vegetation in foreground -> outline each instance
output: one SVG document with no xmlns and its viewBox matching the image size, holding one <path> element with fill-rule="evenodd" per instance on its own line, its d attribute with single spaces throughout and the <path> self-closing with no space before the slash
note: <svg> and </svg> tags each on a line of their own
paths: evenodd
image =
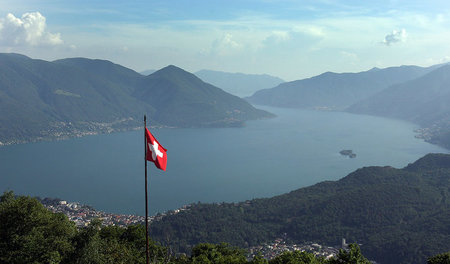
<svg viewBox="0 0 450 264">
<path fill-rule="evenodd" d="M 87 228 L 79 229 L 62 214 L 56 214 L 49 211 L 36 199 L 23 196 L 17 197 L 11 192 L 5 192 L 0 198 L 0 263 L 132 263 L 145 263 L 145 231 L 143 226 L 130 226 L 126 228 L 111 226 L 101 226 L 101 221 L 93 221 Z M 178 263 L 182 264 L 197 263 L 211 263 L 235 264 L 248 263 L 275 264 L 292 263 L 327 264 L 350 263 L 366 264 L 370 263 L 361 253 L 359 247 L 355 244 L 350 245 L 349 250 L 341 250 L 336 257 L 327 260 L 316 257 L 311 253 L 297 251 L 293 252 L 285 252 L 271 260 L 267 260 L 257 256 L 250 260 L 246 258 L 245 250 L 224 243 L 218 244 L 201 243 L 192 248 L 191 256 L 173 254 L 169 248 L 157 244 L 152 241 L 150 245 L 150 256 L 153 263 Z M 428 264 L 434 264 L 449 263 L 450 252 L 430 258 Z"/>
<path fill-rule="evenodd" d="M 367 167 L 359 169 L 338 181 L 323 182 L 271 198 L 259 199 L 238 203 L 202 204 L 195 204 L 188 210 L 164 218 L 160 221 L 152 222 L 150 231 L 152 238 L 158 241 L 170 241 L 170 246 L 180 252 L 190 252 L 193 246 L 203 242 L 217 243 L 224 242 L 241 247 L 257 246 L 287 234 L 287 241 L 297 245 L 311 240 L 322 245 L 338 245 L 343 237 L 350 241 L 362 244 L 361 249 L 368 258 L 384 264 L 415 263 L 425 263 L 428 257 L 449 250 L 450 240 L 449 230 L 450 224 L 450 160 L 449 154 L 430 154 L 402 169 L 387 167 Z"/>
</svg>

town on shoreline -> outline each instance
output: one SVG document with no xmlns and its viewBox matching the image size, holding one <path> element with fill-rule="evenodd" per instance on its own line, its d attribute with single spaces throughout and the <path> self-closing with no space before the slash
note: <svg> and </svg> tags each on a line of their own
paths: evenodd
<svg viewBox="0 0 450 264">
<path fill-rule="evenodd" d="M 56 198 L 42 198 L 36 197 L 47 209 L 55 213 L 61 213 L 67 216 L 70 221 L 74 222 L 78 228 L 83 228 L 89 225 L 93 219 L 97 219 L 101 220 L 103 226 L 113 226 L 126 227 L 130 225 L 145 224 L 145 217 L 136 215 L 113 214 L 97 210 L 89 205 L 84 205 L 78 202 L 70 202 Z M 273 241 L 261 245 L 248 248 L 248 258 L 250 259 L 259 254 L 264 258 L 271 259 L 286 251 L 304 251 L 312 253 L 317 256 L 320 256 L 328 259 L 337 255 L 339 248 L 345 248 L 347 245 L 343 238 L 343 245 L 334 247 L 323 246 L 313 242 L 308 242 L 300 244 L 295 244 L 287 242 L 286 233 L 283 238 L 278 238 Z M 149 223 L 160 220 L 167 216 L 177 214 L 185 210 L 189 210 L 192 205 L 184 205 L 183 207 L 154 215 L 149 217 Z"/>
<path fill-rule="evenodd" d="M 67 216 L 69 220 L 74 222 L 77 227 L 84 227 L 89 225 L 92 220 L 97 219 L 101 220 L 104 226 L 112 226 L 126 227 L 130 225 L 145 224 L 145 216 L 134 215 L 116 214 L 99 211 L 88 205 L 84 205 L 77 202 L 70 202 L 56 198 L 42 198 L 36 197 L 46 208 L 55 213 L 61 213 Z M 149 216 L 149 222 L 157 221 L 168 215 L 173 215 L 185 210 L 189 209 L 191 205 L 185 205 L 177 210 L 170 210 L 166 212 L 157 214 L 153 216 Z"/>
</svg>

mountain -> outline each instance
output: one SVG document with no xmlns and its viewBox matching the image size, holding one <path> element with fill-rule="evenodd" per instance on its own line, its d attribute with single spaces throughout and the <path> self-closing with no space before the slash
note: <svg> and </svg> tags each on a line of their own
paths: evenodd
<svg viewBox="0 0 450 264">
<path fill-rule="evenodd" d="M 139 73 L 146 76 L 151 74 L 155 72 L 157 70 L 149 69 L 150 70 L 145 70 Z"/>
<path fill-rule="evenodd" d="M 90 72 L 89 69 L 84 69 L 61 62 L 50 62 L 39 60 L 34 60 L 24 56 L 15 54 L 0 54 L 0 98 L 1 102 L 0 107 L 2 114 L 0 118 L 0 141 L 19 140 L 29 141 L 29 137 L 39 137 L 55 131 L 61 132 L 73 128 L 69 123 L 78 122 L 77 127 L 86 129 L 86 122 L 113 122 L 120 118 L 138 117 L 139 112 L 146 111 L 146 105 L 136 105 L 139 101 L 129 95 L 126 90 L 132 89 L 123 85 L 116 85 L 114 82 Z M 96 61 L 97 64 L 105 64 L 105 61 Z"/>
<path fill-rule="evenodd" d="M 433 70 L 435 66 L 425 68 L 414 66 L 402 66 L 382 69 L 374 68 L 368 71 L 356 73 L 339 73 L 327 72 L 311 78 L 283 83 L 274 88 L 261 90 L 251 96 L 246 98 L 251 103 L 262 105 L 267 105 L 279 107 L 306 108 L 324 108 L 341 110 L 394 84 L 403 82 L 417 78 Z"/>
<path fill-rule="evenodd" d="M 439 143 L 450 149 L 450 65 L 447 64 L 419 78 L 403 83 L 392 86 L 349 107 L 347 111 L 354 113 L 375 115 L 406 120 L 419 124 L 423 127 L 428 128 L 433 135 L 428 141 Z"/>
<path fill-rule="evenodd" d="M 240 97 L 249 96 L 258 90 L 262 89 L 271 88 L 276 86 L 285 81 L 277 77 L 272 76 L 265 74 L 254 74 L 232 73 L 218 71 L 206 70 L 202 70 L 194 73 L 204 81 L 212 84 L 232 94 Z"/>
<path fill-rule="evenodd" d="M 190 208 L 175 214 L 171 214 L 151 223 L 151 237 L 183 251 L 188 251 L 191 246 L 201 242 L 226 242 L 243 247 L 253 246 L 285 236 L 293 243 L 312 241 L 327 245 L 339 245 L 342 238 L 362 244 L 361 249 L 365 256 L 381 263 L 424 263 L 426 257 L 450 250 L 450 154 L 430 154 L 402 169 L 388 167 L 365 167 L 357 170 L 338 181 L 327 181 L 272 198 L 258 199 L 237 203 L 201 204 L 192 204 Z"/>
<path fill-rule="evenodd" d="M 196 76 L 177 67 L 170 65 L 142 79 L 138 89 L 132 94 L 136 97 L 152 105 L 156 109 L 155 116 L 155 121 L 171 126 L 176 126 L 189 127 L 193 126 L 202 127 L 212 127 L 228 125 L 239 125 L 245 120 L 254 119 L 272 116 L 264 111 L 256 109 L 248 103 L 236 96 L 231 95 L 212 85 L 204 82 Z"/>
<path fill-rule="evenodd" d="M 143 114 L 147 114 L 151 125 L 180 127 L 229 126 L 242 125 L 243 121 L 272 116 L 267 112 L 255 109 L 244 100 L 226 93 L 214 86 L 204 83 L 192 74 L 172 66 L 163 69 L 149 76 L 144 76 L 132 70 L 105 60 L 95 60 L 83 58 L 71 58 L 51 62 L 33 59 L 19 54 L 0 54 L 0 136 L 0 144 L 80 135 L 101 132 L 109 132 L 120 129 L 129 129 L 142 125 L 141 121 Z"/>
<path fill-rule="evenodd" d="M 450 122 L 450 65 L 445 65 L 419 78 L 403 83 L 392 86 L 349 107 L 347 111 L 358 113 L 383 116 L 407 120 L 423 125 L 430 125 L 446 116 Z"/>
</svg>

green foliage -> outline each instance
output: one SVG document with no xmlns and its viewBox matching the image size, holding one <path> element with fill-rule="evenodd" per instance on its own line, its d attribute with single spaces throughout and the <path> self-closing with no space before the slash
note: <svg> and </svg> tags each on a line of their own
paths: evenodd
<svg viewBox="0 0 450 264">
<path fill-rule="evenodd" d="M 116 263 L 120 264 L 137 263 L 145 263 L 145 230 L 143 225 L 124 228 L 113 226 L 102 226 L 101 220 L 93 220 L 88 227 L 77 230 L 74 225 L 63 214 L 55 214 L 49 211 L 36 199 L 28 197 L 15 197 L 12 192 L 5 192 L 0 198 L 0 263 L 31 263 L 38 264 L 42 263 L 85 264 L 97 264 Z M 350 251 L 341 251 L 337 257 L 328 262 L 309 253 L 296 251 L 284 253 L 272 260 L 268 261 L 260 256 L 255 256 L 250 262 L 246 258 L 246 253 L 243 249 L 223 243 L 217 244 L 201 243 L 193 247 L 191 256 L 181 255 L 177 257 L 171 256 L 169 250 L 150 241 L 150 258 L 152 263 L 193 264 L 305 264 L 327 264 L 344 263 L 367 264 L 366 260 L 361 254 L 359 247 L 355 245 L 350 245 Z"/>
<path fill-rule="evenodd" d="M 334 258 L 331 259 L 327 262 L 330 264 L 370 264 L 370 260 L 369 262 L 362 254 L 358 245 L 356 244 L 350 244 L 348 250 L 346 250 L 340 249 L 338 255 Z"/>
<path fill-rule="evenodd" d="M 253 259 L 248 263 L 251 264 L 267 264 L 269 263 L 268 260 L 264 259 L 260 254 L 257 254 L 257 255 L 253 257 Z"/>
<path fill-rule="evenodd" d="M 321 264 L 325 263 L 325 260 L 321 258 L 316 257 L 314 254 L 306 252 L 294 251 L 292 252 L 285 252 L 279 255 L 273 259 L 269 261 L 269 264 Z"/>
<path fill-rule="evenodd" d="M 191 258 L 191 263 L 196 264 L 204 263 L 219 264 L 238 264 L 247 263 L 247 261 L 243 250 L 235 247 L 232 247 L 228 245 L 223 243 L 215 245 L 206 243 L 203 243 L 196 246 L 192 249 Z"/>
<path fill-rule="evenodd" d="M 450 244 L 450 236 L 446 235 L 450 224 L 450 154 L 430 154 L 403 169 L 397 169 L 390 167 L 369 167 L 357 170 L 341 180 L 334 182 L 324 182 L 286 194 L 266 199 L 260 199 L 234 204 L 197 204 L 192 206 L 190 210 L 166 217 L 162 220 L 152 223 L 150 230 L 153 238 L 162 241 L 169 235 L 172 248 L 188 253 L 195 244 L 206 241 L 212 243 L 226 242 L 239 247 L 255 246 L 271 241 L 287 232 L 289 240 L 296 243 L 312 241 L 327 245 L 337 245 L 344 237 L 351 241 L 356 241 L 362 244 L 362 250 L 368 258 L 383 263 L 424 263 L 427 257 L 446 250 Z"/>
<path fill-rule="evenodd" d="M 130 226 L 126 228 L 111 226 L 101 227 L 101 221 L 95 219 L 88 227 L 80 230 L 74 240 L 74 243 L 76 248 L 72 257 L 74 263 L 93 263 L 97 264 L 104 263 L 145 263 L 145 229 L 143 225 L 135 226 Z M 150 259 L 155 262 L 162 262 L 169 258 L 167 249 L 156 244 L 152 241 L 149 242 Z"/>
<path fill-rule="evenodd" d="M 436 256 L 431 257 L 427 260 L 427 264 L 450 264 L 450 250 L 449 252 L 436 255 Z"/>
<path fill-rule="evenodd" d="M 245 252 L 233 246 L 245 247 L 260 244 L 286 233 L 292 242 L 314 241 L 332 245 L 338 243 L 342 237 L 362 243 L 362 252 L 371 259 L 384 263 L 423 263 L 428 257 L 448 250 L 450 238 L 447 234 L 450 223 L 450 154 L 430 154 L 403 169 L 395 169 L 391 167 L 369 167 L 358 170 L 336 182 L 325 182 L 272 198 L 229 204 L 197 204 L 187 210 L 151 223 L 152 238 L 159 238 L 163 241 L 170 241 L 169 247 L 193 253 L 190 257 L 182 255 L 173 258 L 169 249 L 150 242 L 151 258 L 154 263 L 258 263 L 262 264 L 275 263 L 368 263 L 357 245 L 350 245 L 349 251 L 340 251 L 338 257 L 325 261 L 303 252 L 284 253 L 269 262 L 258 256 L 247 262 Z M 5 192 L 0 198 L 0 263 L 145 263 L 145 231 L 143 226 L 115 227 L 102 227 L 100 221 L 95 220 L 86 228 L 78 230 L 64 215 L 51 213 L 36 200 L 28 197 L 15 197 L 12 192 Z M 428 263 L 447 263 L 450 254 L 446 253 L 428 259 Z M 217 244 L 203 244 L 202 240 Z"/>
<path fill-rule="evenodd" d="M 49 211 L 36 199 L 22 196 L 16 198 L 12 192 L 5 192 L 0 198 L 0 263 L 54 263 L 81 264 L 90 263 L 94 264 L 113 263 L 145 263 L 145 229 L 142 225 L 123 228 L 113 226 L 101 227 L 101 220 L 93 220 L 88 227 L 77 230 L 73 222 L 69 221 L 63 214 L 56 214 Z M 151 253 L 150 257 L 153 262 L 167 262 L 170 258 L 167 248 L 160 246 L 151 240 L 149 248 Z"/>
<path fill-rule="evenodd" d="M 0 199 L 0 263 L 61 263 L 73 250 L 71 239 L 75 236 L 76 232 L 75 225 L 71 222 L 63 214 L 54 214 L 49 211 L 35 199 L 28 197 L 21 197 L 15 198 L 12 192 L 5 192 Z"/>
</svg>

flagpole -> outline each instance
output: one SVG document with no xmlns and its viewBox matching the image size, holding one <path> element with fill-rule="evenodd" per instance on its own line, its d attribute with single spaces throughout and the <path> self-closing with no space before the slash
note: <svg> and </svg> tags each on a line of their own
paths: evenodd
<svg viewBox="0 0 450 264">
<path fill-rule="evenodd" d="M 144 131 L 145 151 L 145 158 L 144 156 L 145 164 L 145 214 L 146 234 L 146 263 L 149 264 L 149 244 L 148 225 L 148 194 L 147 169 L 147 145 L 146 126 L 146 115 L 144 115 Z"/>
</svg>

